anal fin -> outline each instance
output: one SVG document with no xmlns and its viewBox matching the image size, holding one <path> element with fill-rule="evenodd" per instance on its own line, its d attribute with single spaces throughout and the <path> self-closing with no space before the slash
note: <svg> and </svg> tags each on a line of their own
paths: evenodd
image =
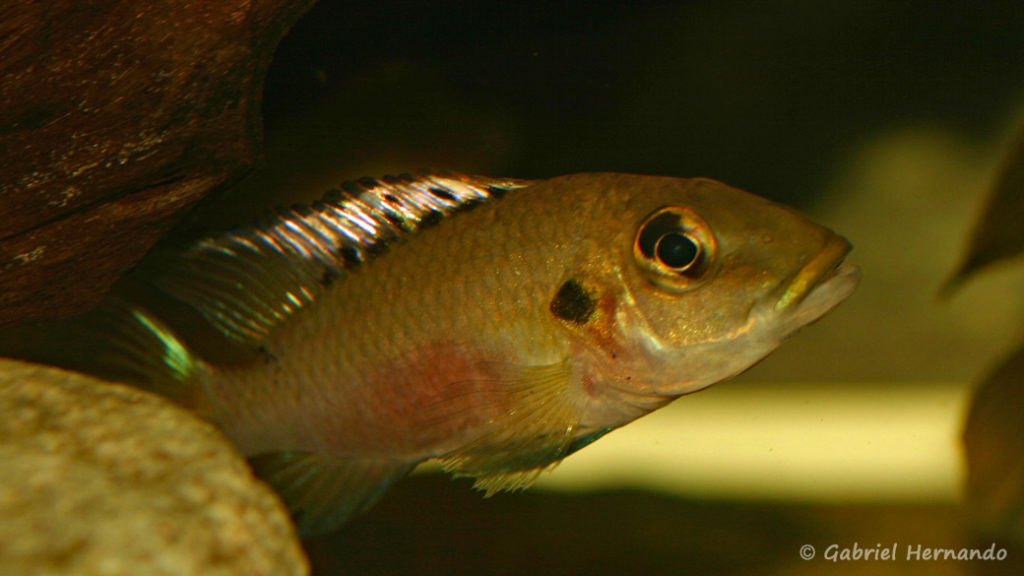
<svg viewBox="0 0 1024 576">
<path fill-rule="evenodd" d="M 408 474 L 418 463 L 392 459 L 338 458 L 323 454 L 290 451 L 262 455 L 249 459 L 256 474 L 272 485 L 285 502 L 303 538 L 332 531 L 371 506 L 396 482 Z"/>
</svg>

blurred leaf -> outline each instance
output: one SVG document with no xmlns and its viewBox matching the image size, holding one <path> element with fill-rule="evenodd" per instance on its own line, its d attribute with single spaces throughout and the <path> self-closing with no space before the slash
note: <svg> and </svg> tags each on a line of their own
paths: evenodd
<svg viewBox="0 0 1024 576">
<path fill-rule="evenodd" d="M 1024 415 L 1024 347 L 1021 347 L 981 385 L 975 394 L 965 427 L 964 442 L 968 472 L 967 485 L 967 500 L 972 513 L 983 531 L 1014 538 L 1024 543 Z"/>
<path fill-rule="evenodd" d="M 995 262 L 1016 256 L 1024 251 L 1024 126 L 1018 131 L 1002 164 L 999 175 L 982 216 L 975 224 L 969 243 L 967 253 L 957 270 L 942 289 L 948 295 L 975 272 Z"/>
</svg>

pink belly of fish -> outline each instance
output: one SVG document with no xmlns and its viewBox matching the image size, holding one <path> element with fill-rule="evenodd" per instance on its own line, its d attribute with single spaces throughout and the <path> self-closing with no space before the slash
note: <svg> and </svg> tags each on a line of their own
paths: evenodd
<svg viewBox="0 0 1024 576">
<path fill-rule="evenodd" d="M 384 366 L 375 367 L 354 389 L 347 387 L 341 392 L 348 398 L 337 398 L 325 405 L 335 405 L 337 409 L 323 412 L 316 428 L 330 451 L 338 455 L 386 456 L 402 459 L 421 459 L 444 454 L 475 439 L 494 418 L 513 408 L 507 388 L 481 358 L 481 354 L 467 353 L 466 347 L 449 344 L 425 345 L 405 357 Z"/>
</svg>

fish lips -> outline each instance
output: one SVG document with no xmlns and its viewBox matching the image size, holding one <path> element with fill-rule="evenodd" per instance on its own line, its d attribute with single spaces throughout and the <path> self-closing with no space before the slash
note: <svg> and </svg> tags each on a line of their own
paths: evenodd
<svg viewBox="0 0 1024 576">
<path fill-rule="evenodd" d="M 851 242 L 840 236 L 833 236 L 816 256 L 794 275 L 791 281 L 786 284 L 774 306 L 776 312 L 787 315 L 785 325 L 795 330 L 822 317 L 844 300 L 855 290 L 859 282 L 861 273 L 858 267 L 843 262 L 852 248 Z"/>
</svg>

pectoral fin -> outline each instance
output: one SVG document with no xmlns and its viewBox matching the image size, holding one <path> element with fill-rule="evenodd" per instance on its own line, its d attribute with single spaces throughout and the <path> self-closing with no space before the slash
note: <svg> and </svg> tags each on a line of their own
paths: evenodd
<svg viewBox="0 0 1024 576">
<path fill-rule="evenodd" d="M 483 384 L 496 388 L 509 397 L 501 403 L 510 407 L 502 416 L 489 424 L 487 431 L 473 442 L 446 455 L 442 460 L 445 469 L 458 477 L 471 477 L 475 479 L 474 487 L 486 491 L 487 497 L 499 491 L 522 489 L 532 483 L 541 472 L 554 466 L 571 451 L 578 409 L 570 393 L 571 366 L 566 362 L 541 366 L 520 366 L 509 364 L 492 365 L 501 377 Z"/>
<path fill-rule="evenodd" d="M 307 537 L 332 531 L 371 506 L 397 481 L 407 475 L 417 463 L 387 459 L 345 459 L 307 452 L 281 452 L 251 458 L 250 462 L 259 477 L 271 484 L 286 503 L 302 537 Z"/>
</svg>

